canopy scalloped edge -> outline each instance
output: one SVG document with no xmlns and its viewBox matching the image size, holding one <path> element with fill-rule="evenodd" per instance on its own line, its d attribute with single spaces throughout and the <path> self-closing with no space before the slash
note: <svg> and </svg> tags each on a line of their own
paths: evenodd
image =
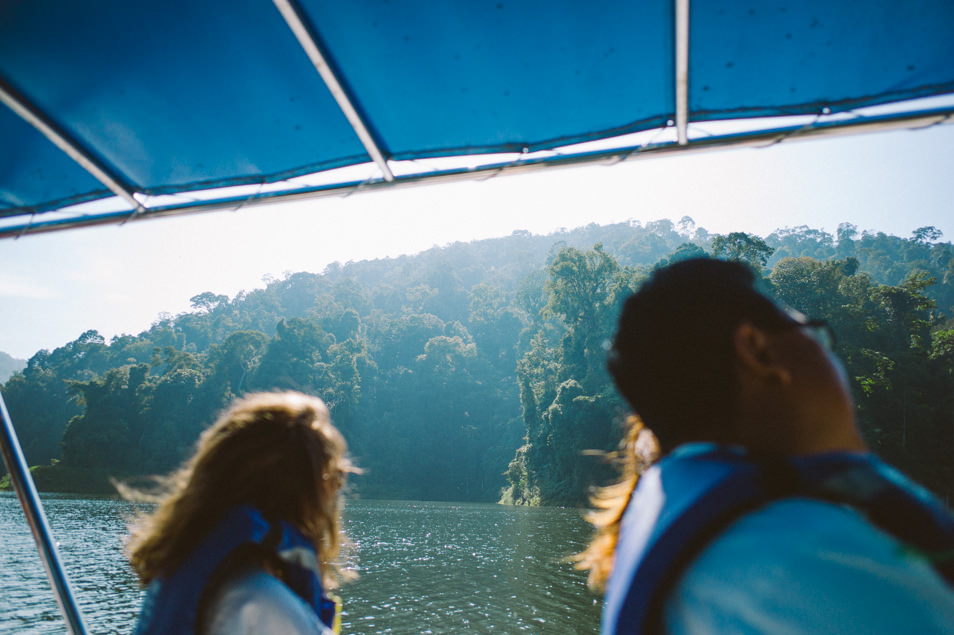
<svg viewBox="0 0 954 635">
<path fill-rule="evenodd" d="M 359 181 L 352 180 L 252 194 L 233 195 L 132 209 L 86 213 L 65 211 L 36 214 L 27 222 L 0 225 L 0 239 L 80 227 L 115 224 L 148 219 L 274 204 L 278 202 L 349 196 L 356 193 L 376 192 L 388 189 L 469 180 L 481 180 L 502 175 L 512 175 L 545 169 L 591 165 L 612 165 L 629 161 L 733 148 L 767 148 L 783 142 L 904 129 L 913 130 L 954 123 L 954 104 L 946 107 L 876 116 L 773 128 L 692 140 L 684 144 L 673 141 L 584 152 L 556 154 L 483 164 L 475 167 L 446 169 L 406 175 L 395 175 L 390 181 L 382 177 Z"/>
</svg>

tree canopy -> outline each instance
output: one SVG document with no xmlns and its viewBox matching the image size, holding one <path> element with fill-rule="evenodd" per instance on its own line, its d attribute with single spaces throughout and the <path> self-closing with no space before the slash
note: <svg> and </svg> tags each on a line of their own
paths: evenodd
<svg viewBox="0 0 954 635">
<path fill-rule="evenodd" d="M 858 402 L 859 422 L 875 451 L 949 498 L 954 466 L 954 251 L 934 227 L 918 228 L 909 239 L 872 233 L 843 222 L 835 235 L 805 227 L 781 229 L 763 238 L 740 232 L 714 236 L 685 217 L 675 224 L 670 221 L 589 226 L 542 237 L 519 231 L 509 237 L 436 247 L 413 256 L 329 265 L 323 273 L 293 273 L 232 298 L 209 291 L 191 297 L 191 312 L 162 316 L 146 331 L 109 340 L 91 329 L 60 348 L 36 352 L 1 388 L 28 459 L 34 465 L 58 461 L 71 468 L 110 471 L 118 476 L 170 471 L 189 453 L 199 433 L 234 396 L 257 390 L 295 389 L 323 397 L 365 472 L 353 485 L 365 497 L 512 502 L 526 504 L 580 504 L 591 487 L 615 478 L 612 470 L 598 455 L 616 449 L 626 409 L 605 371 L 605 349 L 623 301 L 655 267 L 702 254 L 743 261 L 752 266 L 782 303 L 832 323 Z"/>
</svg>

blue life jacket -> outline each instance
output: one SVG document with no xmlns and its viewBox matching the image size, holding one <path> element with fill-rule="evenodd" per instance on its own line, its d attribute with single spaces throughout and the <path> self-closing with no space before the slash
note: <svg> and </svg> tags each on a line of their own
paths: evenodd
<svg viewBox="0 0 954 635">
<path fill-rule="evenodd" d="M 650 468 L 642 477 L 622 521 L 616 549 L 616 558 L 605 596 L 602 635 L 660 632 L 662 606 L 686 568 L 706 545 L 738 518 L 771 502 L 790 497 L 803 497 L 851 506 L 871 523 L 926 558 L 949 584 L 954 586 L 954 516 L 936 498 L 872 455 L 855 453 L 829 453 L 806 457 L 752 457 L 734 449 L 715 447 L 707 451 L 670 461 L 663 471 L 658 464 Z M 667 500 L 666 483 L 681 493 L 678 501 Z"/>
<path fill-rule="evenodd" d="M 196 631 L 200 600 L 217 568 L 238 548 L 244 545 L 259 545 L 275 553 L 288 567 L 287 585 L 312 608 L 326 626 L 332 627 L 335 614 L 335 602 L 324 595 L 313 543 L 287 522 L 270 523 L 253 507 L 239 506 L 230 511 L 180 566 L 168 575 L 157 576 L 147 588 L 135 635 L 193 635 Z"/>
</svg>

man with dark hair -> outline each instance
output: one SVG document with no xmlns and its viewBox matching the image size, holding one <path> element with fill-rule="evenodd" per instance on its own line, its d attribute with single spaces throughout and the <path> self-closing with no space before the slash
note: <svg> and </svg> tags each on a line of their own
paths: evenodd
<svg viewBox="0 0 954 635">
<path fill-rule="evenodd" d="M 639 477 L 631 468 L 629 484 L 603 497 L 602 536 L 581 559 L 596 573 L 600 568 L 598 544 L 612 544 L 603 621 L 603 633 L 954 633 L 954 518 L 934 497 L 868 453 L 855 421 L 853 403 L 844 370 L 832 352 L 833 338 L 825 324 L 782 309 L 757 290 L 754 274 L 743 264 L 698 258 L 660 269 L 624 306 L 608 364 L 619 389 L 636 413 L 627 456 L 632 466 L 639 463 L 637 427 L 644 423 L 655 434 L 660 457 Z"/>
</svg>

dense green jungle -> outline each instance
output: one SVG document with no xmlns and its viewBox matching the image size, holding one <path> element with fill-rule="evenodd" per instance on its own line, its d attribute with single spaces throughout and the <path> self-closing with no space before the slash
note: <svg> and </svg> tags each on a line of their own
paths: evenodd
<svg viewBox="0 0 954 635">
<path fill-rule="evenodd" d="M 950 501 L 954 473 L 954 248 L 932 227 L 919 228 L 908 239 L 867 231 L 843 222 L 834 235 L 806 227 L 781 229 L 763 238 L 745 233 L 713 234 L 687 219 L 584 227 L 540 237 L 519 231 L 508 237 L 435 247 L 418 255 L 330 265 L 321 273 L 293 273 L 231 298 L 208 291 L 191 298 L 192 312 L 161 316 L 146 332 L 106 339 L 92 329 L 57 350 L 40 350 L 2 385 L 3 395 L 40 488 L 92 491 L 108 487 L 106 478 L 163 473 L 180 464 L 201 431 L 234 396 L 258 390 L 296 389 L 325 398 L 364 475 L 353 478 L 352 494 L 368 498 L 506 502 L 520 504 L 578 505 L 584 503 L 590 488 L 615 476 L 600 452 L 616 449 L 625 408 L 604 371 L 604 343 L 611 337 L 621 302 L 656 266 L 702 254 L 748 262 L 783 303 L 831 323 L 854 387 L 861 425 L 873 450 Z"/>
</svg>

